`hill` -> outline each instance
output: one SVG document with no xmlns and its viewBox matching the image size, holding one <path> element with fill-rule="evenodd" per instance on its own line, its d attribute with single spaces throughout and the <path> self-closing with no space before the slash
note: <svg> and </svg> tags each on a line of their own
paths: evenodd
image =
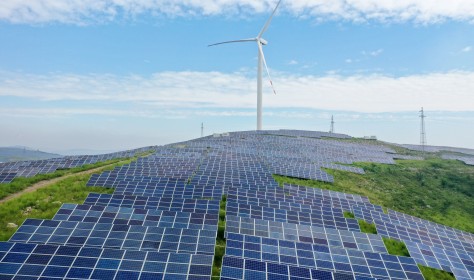
<svg viewBox="0 0 474 280">
<path fill-rule="evenodd" d="M 443 159 L 441 152 L 426 153 L 382 142 L 356 139 L 346 135 L 309 131 L 279 130 L 275 131 L 251 131 L 224 133 L 149 149 L 144 156 L 111 165 L 98 174 L 72 176 L 31 193 L 12 198 L 0 207 L 6 238 L 13 234 L 8 242 L 0 244 L 0 254 L 9 254 L 12 247 L 30 248 L 34 256 L 29 258 L 8 256 L 0 260 L 0 276 L 49 276 L 72 278 L 124 278 L 137 279 L 142 276 L 150 278 L 217 279 L 404 279 L 422 280 L 469 279 L 474 271 L 474 216 L 474 167 L 457 160 Z M 61 257 L 59 245 L 68 246 L 69 257 L 82 259 L 70 264 L 70 268 L 60 270 L 50 262 L 34 271 L 22 269 L 36 258 L 56 259 Z M 14 191 L 21 178 L 17 178 L 1 187 Z M 78 166 L 90 159 L 78 158 L 72 161 Z M 77 274 L 84 272 L 84 261 L 89 261 L 87 275 Z M 62 166 L 71 160 L 63 158 L 56 166 Z M 28 170 L 34 166 L 12 163 Z M 50 174 L 61 176 L 64 169 Z M 97 257 L 81 261 L 90 254 Z M 37 174 L 30 179 L 36 182 Z"/>
<path fill-rule="evenodd" d="M 40 160 L 63 157 L 61 155 L 44 152 L 38 150 L 34 150 L 24 147 L 0 147 L 0 162 L 26 161 L 29 160 Z"/>
</svg>

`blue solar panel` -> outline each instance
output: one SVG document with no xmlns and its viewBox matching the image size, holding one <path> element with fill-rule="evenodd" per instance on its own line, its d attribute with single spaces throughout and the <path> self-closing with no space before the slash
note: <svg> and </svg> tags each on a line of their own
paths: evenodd
<svg viewBox="0 0 474 280">
<path fill-rule="evenodd" d="M 79 246 L 124 249 L 184 253 L 213 255 L 216 238 L 216 229 L 210 230 L 204 230 L 188 228 L 170 228 L 148 227 L 133 225 L 88 223 L 80 222 L 55 222 L 47 220 L 27 220 L 10 239 L 11 242 L 50 244 Z"/>
<path fill-rule="evenodd" d="M 158 210 L 139 209 L 123 207 L 83 205 L 69 204 L 64 204 L 53 218 L 54 221 L 63 221 L 84 222 L 95 223 L 116 224 L 169 227 L 187 227 L 192 224 L 195 228 L 199 228 L 204 225 L 216 226 L 218 221 L 218 214 L 208 214 L 189 212 L 178 212 Z"/>
<path fill-rule="evenodd" d="M 106 249 L 83 247 L 0 242 L 0 252 L 3 256 L 0 262 L 0 278 L 5 279 L 30 277 L 34 279 L 74 279 L 101 279 L 105 278 L 110 279 L 194 279 L 200 279 L 208 279 L 211 273 L 213 256 L 156 252 L 151 252 L 131 250 Z"/>
<path fill-rule="evenodd" d="M 400 257 L 372 252 L 365 252 L 352 249 L 346 249 L 316 244 L 312 244 L 252 236 L 232 233 L 228 233 L 227 238 L 226 255 L 249 259 L 254 259 L 267 262 L 276 262 L 289 265 L 327 270 L 337 271 L 355 275 L 367 276 L 375 278 L 396 279 L 423 279 L 422 275 L 413 259 L 405 257 Z"/>
<path fill-rule="evenodd" d="M 282 209 L 278 209 L 245 204 L 241 204 L 230 201 L 228 201 L 226 207 L 226 215 L 265 220 L 306 225 L 327 227 L 336 229 L 360 231 L 360 229 L 357 220 L 341 217 L 336 217 L 331 215 L 315 214 L 303 212 L 289 211 Z"/>
<path fill-rule="evenodd" d="M 222 266 L 221 279 L 235 280 L 239 279 L 275 279 L 288 280 L 301 279 L 299 280 L 308 279 L 335 280 L 370 280 L 375 279 L 370 277 L 356 276 L 345 273 L 321 270 L 313 268 L 313 269 L 269 262 L 265 262 L 228 256 L 224 256 Z"/>
<path fill-rule="evenodd" d="M 350 249 L 356 249 L 383 253 L 387 252 L 381 236 L 372 234 L 367 234 L 359 232 L 339 230 L 327 228 L 277 222 L 238 217 L 234 216 L 226 216 L 226 233 L 237 233 L 277 239 L 310 243 L 328 246 L 340 247 Z"/>
<path fill-rule="evenodd" d="M 132 195 L 122 195 L 100 194 L 91 193 L 85 200 L 84 204 L 88 205 L 105 206 L 125 207 L 141 209 L 167 210 L 177 212 L 188 212 L 217 214 L 219 211 L 219 204 L 220 200 L 216 199 L 211 200 L 209 199 L 191 199 L 175 198 L 171 197 L 167 198 L 161 197 L 136 196 Z"/>
</svg>

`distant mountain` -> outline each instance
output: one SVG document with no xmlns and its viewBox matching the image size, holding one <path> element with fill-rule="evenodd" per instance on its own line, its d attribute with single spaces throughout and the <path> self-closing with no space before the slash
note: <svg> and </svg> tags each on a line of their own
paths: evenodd
<svg viewBox="0 0 474 280">
<path fill-rule="evenodd" d="M 0 162 L 24 161 L 27 160 L 38 160 L 55 158 L 62 157 L 61 155 L 57 154 L 49 153 L 31 149 L 26 147 L 0 147 Z"/>
</svg>

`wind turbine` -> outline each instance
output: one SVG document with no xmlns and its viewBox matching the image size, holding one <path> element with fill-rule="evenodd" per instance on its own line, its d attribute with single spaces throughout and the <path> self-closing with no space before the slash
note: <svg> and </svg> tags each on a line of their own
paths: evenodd
<svg viewBox="0 0 474 280">
<path fill-rule="evenodd" d="M 262 130 L 262 63 L 266 70 L 271 86 L 273 90 L 274 94 L 276 94 L 267 65 L 265 60 L 262 46 L 268 43 L 262 36 L 268 28 L 276 11 L 282 0 L 279 0 L 272 13 L 261 30 L 255 38 L 252 38 L 237 40 L 228 41 L 212 44 L 208 46 L 214 46 L 218 45 L 231 43 L 252 42 L 256 42 L 258 47 L 258 54 L 257 77 L 257 130 Z"/>
</svg>

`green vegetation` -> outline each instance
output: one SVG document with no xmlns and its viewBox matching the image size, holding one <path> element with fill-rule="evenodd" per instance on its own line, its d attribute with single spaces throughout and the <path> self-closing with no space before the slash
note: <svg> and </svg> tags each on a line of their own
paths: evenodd
<svg viewBox="0 0 474 280">
<path fill-rule="evenodd" d="M 39 174 L 33 177 L 27 178 L 22 177 L 16 178 L 10 183 L 0 184 L 0 199 L 7 197 L 9 195 L 16 193 L 25 189 L 38 182 L 57 178 L 97 168 L 108 165 L 114 164 L 119 162 L 124 159 L 116 159 L 92 164 L 82 165 L 84 166 L 68 169 L 60 169 L 52 173 L 46 174 Z"/>
<path fill-rule="evenodd" d="M 226 223 L 225 219 L 226 213 L 226 195 L 223 195 L 220 204 L 219 216 L 218 229 L 216 241 L 215 252 L 214 260 L 212 270 L 212 279 L 219 279 L 220 277 L 222 263 L 222 259 L 225 253 L 226 244 L 225 233 L 225 229 Z"/>
<path fill-rule="evenodd" d="M 358 221 L 359 227 L 360 225 L 361 232 L 366 233 L 373 234 L 377 234 L 377 231 L 375 225 L 367 222 L 363 220 L 359 219 Z"/>
<path fill-rule="evenodd" d="M 354 214 L 352 212 L 344 211 L 343 215 L 344 215 L 345 218 L 355 218 Z"/>
<path fill-rule="evenodd" d="M 441 270 L 436 269 L 424 266 L 418 264 L 418 266 L 426 280 L 454 280 L 456 279 L 452 273 Z"/>
<path fill-rule="evenodd" d="M 356 194 L 367 196 L 372 203 L 425 219 L 474 233 L 474 168 L 458 161 L 441 159 L 434 157 L 424 160 L 400 160 L 394 165 L 367 163 L 357 163 L 353 165 L 363 168 L 367 174 L 362 175 L 338 170 L 325 170 L 335 177 L 335 183 L 330 183 L 273 175 L 279 183 L 295 184 Z"/>
<path fill-rule="evenodd" d="M 90 192 L 107 193 L 112 193 L 113 189 L 97 187 L 87 187 L 86 184 L 91 175 L 75 175 L 51 185 L 23 195 L 6 202 L 0 205 L 0 241 L 7 241 L 17 229 L 16 227 L 8 227 L 9 222 L 19 226 L 28 218 L 51 219 L 59 209 L 62 203 L 82 203 Z"/>
<path fill-rule="evenodd" d="M 28 218 L 47 219 L 51 219 L 55 214 L 63 203 L 82 203 L 90 192 L 103 193 L 113 193 L 113 189 L 98 187 L 88 187 L 86 186 L 91 174 L 77 174 L 69 177 L 29 193 L 26 193 L 9 201 L 0 204 L 0 241 L 4 241 L 8 240 L 21 224 Z M 101 172 L 107 170 L 111 170 L 115 167 L 130 163 L 137 157 L 129 159 L 108 161 L 96 164 L 91 168 L 96 168 L 104 166 L 96 172 Z M 63 176 L 82 171 L 91 169 L 89 165 L 64 171 Z M 30 186 L 24 185 L 24 189 Z"/>
<path fill-rule="evenodd" d="M 358 219 L 358 223 L 362 232 L 372 234 L 377 234 L 377 231 L 375 225 L 367 222 L 361 219 Z M 350 218 L 354 219 L 355 217 L 355 216 L 352 212 L 346 211 L 344 211 L 343 214 L 345 218 Z"/>
<path fill-rule="evenodd" d="M 406 246 L 402 241 L 400 241 L 393 239 L 384 237 L 382 238 L 386 248 L 387 248 L 388 253 L 393 255 L 410 257 L 410 255 Z"/>
</svg>

